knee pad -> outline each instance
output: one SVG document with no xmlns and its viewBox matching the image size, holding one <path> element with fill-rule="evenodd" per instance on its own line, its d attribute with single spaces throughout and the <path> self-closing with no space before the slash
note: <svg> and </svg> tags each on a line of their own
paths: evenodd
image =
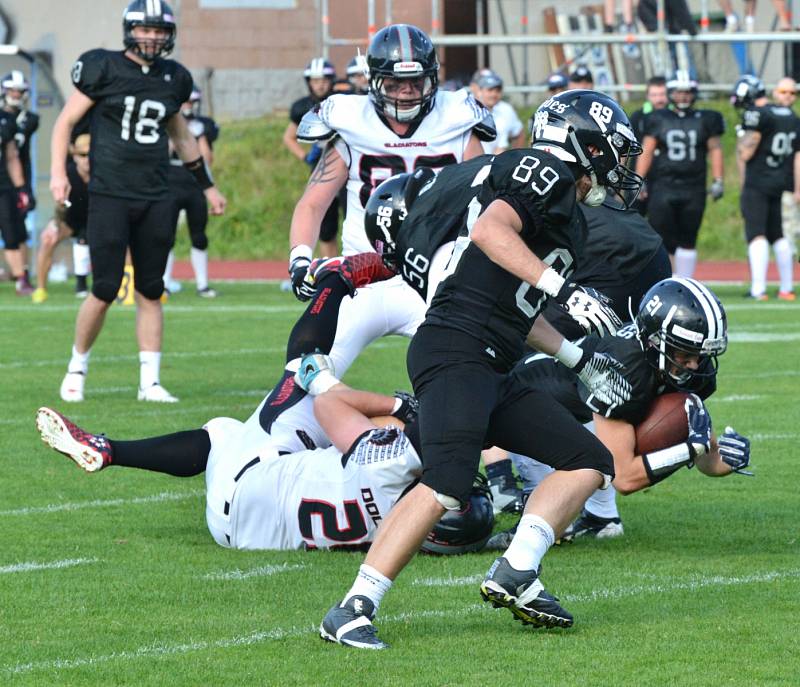
<svg viewBox="0 0 800 687">
<path fill-rule="evenodd" d="M 142 284 L 139 283 L 138 279 L 135 280 L 135 290 L 145 298 L 154 301 L 160 299 L 164 291 L 164 284 L 163 280 L 160 276 L 158 279 L 154 279 Z"/>
<path fill-rule="evenodd" d="M 121 280 L 116 283 L 105 279 L 101 279 L 99 280 L 94 280 L 92 287 L 92 294 L 100 300 L 110 304 L 114 302 L 119 291 Z"/>
<path fill-rule="evenodd" d="M 192 247 L 198 250 L 206 250 L 209 244 L 207 236 L 205 232 L 199 232 L 190 234 L 191 243 Z"/>
<path fill-rule="evenodd" d="M 475 475 L 475 468 L 468 464 L 451 463 L 443 465 L 434 465 L 424 471 L 421 482 L 433 490 L 437 499 L 442 506 L 449 510 L 455 501 L 466 504 L 469 500 Z"/>
</svg>

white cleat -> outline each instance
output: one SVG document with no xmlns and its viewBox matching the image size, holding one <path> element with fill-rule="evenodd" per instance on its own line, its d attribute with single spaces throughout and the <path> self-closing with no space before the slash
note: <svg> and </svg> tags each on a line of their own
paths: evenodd
<svg viewBox="0 0 800 687">
<path fill-rule="evenodd" d="M 68 402 L 82 402 L 84 399 L 84 395 L 85 373 L 81 372 L 67 372 L 60 386 L 60 396 L 63 401 Z"/>
<path fill-rule="evenodd" d="M 171 394 L 162 386 L 158 383 L 156 383 L 145 389 L 140 388 L 138 391 L 137 400 L 144 401 L 162 403 L 176 403 L 180 400 Z"/>
</svg>

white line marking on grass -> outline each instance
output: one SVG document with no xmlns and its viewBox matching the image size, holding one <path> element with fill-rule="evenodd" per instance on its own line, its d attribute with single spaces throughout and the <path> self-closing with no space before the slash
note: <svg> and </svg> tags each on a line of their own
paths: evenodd
<svg viewBox="0 0 800 687">
<path fill-rule="evenodd" d="M 434 587 L 445 586 L 460 586 L 464 585 L 477 584 L 481 582 L 483 577 L 479 575 L 470 575 L 472 576 L 454 577 L 450 576 L 446 577 L 435 577 L 417 578 L 412 581 L 412 586 Z"/>
<path fill-rule="evenodd" d="M 738 344 L 761 343 L 793 342 L 800 340 L 800 332 L 792 333 L 769 333 L 744 331 L 742 332 L 729 333 L 728 338 L 729 342 Z"/>
<path fill-rule="evenodd" d="M 799 376 L 800 372 L 799 370 L 774 370 L 774 371 L 755 373 L 751 372 L 743 373 L 725 373 L 725 378 L 752 379 L 762 379 L 778 377 Z"/>
<path fill-rule="evenodd" d="M 175 645 L 148 645 L 131 650 L 96 656 L 61 659 L 2 666 L 0 670 L 13 675 L 43 670 L 60 670 L 101 664 L 121 660 L 133 660 L 143 658 L 156 658 L 193 652 L 244 646 L 262 643 L 266 641 L 297 638 L 317 633 L 318 625 L 311 625 L 303 628 L 295 626 L 251 633 L 246 635 L 215 641 L 198 641 Z M 709 576 L 686 581 L 668 577 L 663 584 L 632 586 L 616 589 L 599 590 L 583 595 L 561 595 L 564 600 L 580 603 L 654 593 L 659 594 L 674 591 L 692 591 L 710 586 L 725 586 L 769 582 L 800 577 L 800 569 L 759 573 L 747 576 L 735 577 Z M 486 604 L 468 604 L 458 609 L 445 611 L 435 610 L 410 612 L 380 617 L 380 624 L 387 624 L 427 618 L 449 618 L 486 612 L 491 610 Z"/>
<path fill-rule="evenodd" d="M 0 517 L 23 516 L 38 514 L 45 514 L 86 509 L 133 505 L 149 504 L 184 500 L 196 497 L 205 493 L 199 489 L 187 492 L 163 492 L 149 496 L 77 502 L 51 504 L 43 506 L 36 506 L 0 511 Z"/>
<path fill-rule="evenodd" d="M 732 402 L 745 401 L 758 400 L 764 398 L 764 395 L 748 394 L 736 394 L 732 395 L 718 397 L 714 397 L 714 402 Z"/>
<path fill-rule="evenodd" d="M 725 303 L 724 305 L 726 312 L 737 311 L 773 311 L 782 310 L 785 312 L 792 312 L 795 307 L 798 307 L 787 303 L 783 304 L 773 303 L 774 304 L 764 303 Z"/>
<path fill-rule="evenodd" d="M 100 560 L 96 558 L 79 558 L 77 559 L 70 559 L 48 562 L 29 562 L 21 563 L 5 566 L 0 566 L 0 574 L 6 574 L 46 570 L 60 569 L 82 565 L 95 563 Z"/>
<path fill-rule="evenodd" d="M 763 433 L 758 433 L 751 435 L 751 439 L 755 441 L 774 440 L 796 440 L 799 436 L 796 434 L 787 433 L 785 434 Z"/>
<path fill-rule="evenodd" d="M 214 312 L 225 313 L 259 312 L 265 314 L 295 312 L 302 312 L 306 306 L 300 303 L 287 305 L 260 305 L 256 304 L 248 305 L 212 305 L 206 306 L 194 305 L 165 305 L 164 311 L 170 313 L 195 313 L 199 312 L 206 313 Z M 0 312 L 18 312 L 35 313 L 71 312 L 79 310 L 79 303 L 72 305 L 68 304 L 62 305 L 39 306 L 32 308 L 28 305 L 0 305 Z M 113 314 L 119 313 L 132 315 L 136 313 L 135 308 L 128 309 L 114 308 L 109 311 Z"/>
<path fill-rule="evenodd" d="M 304 564 L 292 564 L 284 563 L 277 565 L 266 565 L 244 571 L 238 569 L 226 572 L 210 573 L 202 576 L 200 579 L 218 581 L 242 580 L 256 577 L 260 577 L 269 576 L 280 573 L 301 570 L 309 567 Z"/>
</svg>

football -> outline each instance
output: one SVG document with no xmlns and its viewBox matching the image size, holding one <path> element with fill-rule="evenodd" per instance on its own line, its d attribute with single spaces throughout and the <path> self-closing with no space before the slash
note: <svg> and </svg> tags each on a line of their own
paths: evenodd
<svg viewBox="0 0 800 687">
<path fill-rule="evenodd" d="M 652 404 L 645 419 L 635 428 L 636 442 L 635 455 L 641 455 L 666 448 L 677 444 L 686 441 L 688 436 L 688 423 L 684 405 L 689 394 L 675 392 L 661 395 Z"/>
</svg>

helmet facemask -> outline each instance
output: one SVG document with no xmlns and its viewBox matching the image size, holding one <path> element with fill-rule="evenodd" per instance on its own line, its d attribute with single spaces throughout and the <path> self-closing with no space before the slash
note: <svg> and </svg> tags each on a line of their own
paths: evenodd
<svg viewBox="0 0 800 687">
<path fill-rule="evenodd" d="M 370 80 L 370 95 L 377 109 L 388 117 L 402 123 L 410 123 L 422 118 L 430 111 L 438 84 L 438 77 L 436 73 L 425 73 L 418 62 L 395 64 L 394 74 L 390 75 L 383 73 L 372 74 Z M 415 98 L 401 95 L 402 90 L 415 90 L 419 95 Z"/>
</svg>

